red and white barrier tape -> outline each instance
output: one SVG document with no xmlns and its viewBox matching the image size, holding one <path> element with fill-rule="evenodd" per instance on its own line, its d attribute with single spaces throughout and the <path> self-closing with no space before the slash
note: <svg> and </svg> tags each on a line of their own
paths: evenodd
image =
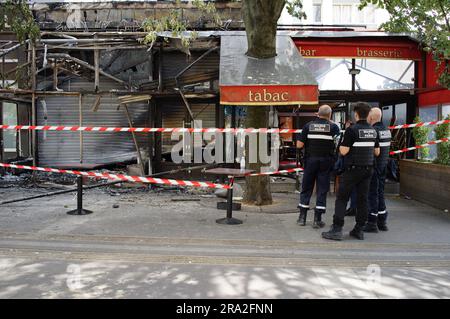
<svg viewBox="0 0 450 319">
<path fill-rule="evenodd" d="M 441 121 L 422 122 L 410 124 L 406 124 L 393 126 L 389 126 L 389 129 L 396 129 L 409 128 L 425 126 L 438 125 L 450 123 L 450 120 L 439 120 Z"/>
<path fill-rule="evenodd" d="M 18 125 L 0 125 L 0 129 L 7 130 L 27 130 L 50 131 L 75 131 L 98 132 L 135 132 L 150 133 L 154 132 L 165 133 L 169 133 L 173 132 L 180 133 L 236 133 L 278 133 L 282 134 L 287 133 L 301 133 L 303 129 L 290 129 L 268 128 L 187 128 L 147 128 L 143 127 L 139 128 L 121 127 L 97 127 L 75 126 L 40 126 Z M 439 120 L 441 121 L 423 122 L 411 124 L 406 124 L 394 126 L 389 126 L 389 129 L 397 129 L 417 127 L 423 126 L 438 125 L 450 123 L 450 120 Z"/>
<path fill-rule="evenodd" d="M 76 131 L 99 132 L 135 132 L 150 133 L 154 132 L 167 133 L 175 132 L 180 133 L 212 133 L 216 132 L 223 133 L 301 133 L 302 129 L 295 129 L 261 128 L 257 129 L 251 128 L 140 128 L 118 127 L 94 127 L 72 126 L 38 126 L 16 125 L 18 126 L 10 125 L 0 125 L 0 129 L 9 130 L 28 130 L 51 131 Z"/>
<path fill-rule="evenodd" d="M 93 172 L 48 168 L 32 166 L 10 164 L 0 163 L 0 167 L 20 169 L 56 173 L 90 177 L 115 180 L 120 180 L 128 182 L 137 182 L 155 184 L 160 184 L 176 186 L 182 186 L 203 187 L 219 189 L 231 189 L 230 185 L 213 183 L 209 182 L 167 179 L 137 176 L 131 176 L 120 174 L 116 174 Z M 258 176 L 280 174 L 284 174 L 303 170 L 303 168 L 292 168 L 294 169 L 281 170 L 272 172 L 254 173 L 247 174 L 246 176 Z"/>
<path fill-rule="evenodd" d="M 424 148 L 433 145 L 446 142 L 449 142 L 449 138 L 444 138 L 437 140 L 426 143 L 421 145 L 417 145 L 412 147 L 406 148 L 400 150 L 392 151 L 388 154 L 392 155 L 407 152 L 409 151 Z"/>
<path fill-rule="evenodd" d="M 119 174 L 102 173 L 94 172 L 85 172 L 81 171 L 47 168 L 31 166 L 19 165 L 0 163 L 0 167 L 12 168 L 28 170 L 48 172 L 74 175 L 81 176 L 85 176 L 89 177 L 124 181 L 131 182 L 136 182 L 156 184 L 172 185 L 181 186 L 203 187 L 219 189 L 230 189 L 229 185 L 213 183 L 209 182 L 193 181 L 178 180 L 136 176 L 131 176 Z"/>
</svg>

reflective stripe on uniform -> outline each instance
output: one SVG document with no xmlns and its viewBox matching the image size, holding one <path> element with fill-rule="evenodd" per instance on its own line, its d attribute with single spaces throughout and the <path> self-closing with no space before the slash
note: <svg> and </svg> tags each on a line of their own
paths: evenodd
<svg viewBox="0 0 450 319">
<path fill-rule="evenodd" d="M 309 139 L 318 139 L 329 140 L 333 140 L 333 137 L 328 135 L 316 134 L 308 134 L 307 137 Z"/>
<path fill-rule="evenodd" d="M 317 206 L 314 208 L 322 210 L 326 210 L 326 207 L 321 206 Z"/>
<path fill-rule="evenodd" d="M 379 145 L 381 147 L 389 147 L 391 143 L 389 142 L 380 142 Z"/>
<path fill-rule="evenodd" d="M 356 147 L 373 147 L 375 144 L 375 142 L 356 142 L 351 146 Z"/>
<path fill-rule="evenodd" d="M 305 208 L 309 208 L 309 205 L 306 205 L 299 203 L 299 207 Z"/>
<path fill-rule="evenodd" d="M 378 213 L 370 213 L 370 215 L 377 216 L 378 216 Z"/>
<path fill-rule="evenodd" d="M 387 212 L 385 211 L 379 211 L 378 214 L 385 214 Z"/>
</svg>

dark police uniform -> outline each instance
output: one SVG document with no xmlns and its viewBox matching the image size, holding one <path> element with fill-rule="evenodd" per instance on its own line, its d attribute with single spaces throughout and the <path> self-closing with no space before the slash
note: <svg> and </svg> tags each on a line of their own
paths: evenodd
<svg viewBox="0 0 450 319">
<path fill-rule="evenodd" d="M 377 131 L 368 124 L 366 120 L 360 120 L 354 125 L 350 127 L 345 131 L 343 140 L 341 146 L 345 146 L 350 148 L 349 152 L 344 158 L 344 172 L 341 177 L 335 205 L 335 212 L 333 220 L 333 226 L 337 226 L 341 231 L 344 224 L 347 203 L 354 187 L 357 187 L 357 202 L 356 225 L 356 229 L 362 229 L 367 220 L 368 212 L 368 197 L 369 185 L 373 170 L 374 160 L 374 148 L 379 147 Z M 323 237 L 328 238 L 324 232 Z"/>
<path fill-rule="evenodd" d="M 380 230 L 387 230 L 386 222 L 387 214 L 384 196 L 384 190 L 391 140 L 391 132 L 382 122 L 378 122 L 373 125 L 373 128 L 377 131 L 379 140 L 380 154 L 375 160 L 374 165 L 374 169 L 370 184 L 370 187 L 368 199 L 369 208 L 368 223 L 371 224 L 366 226 L 366 231 L 377 231 L 376 224 Z"/>
<path fill-rule="evenodd" d="M 319 118 L 306 124 L 303 129 L 300 135 L 299 140 L 304 143 L 305 154 L 304 171 L 299 207 L 300 213 L 299 223 L 304 225 L 306 220 L 306 215 L 315 184 L 316 184 L 317 194 L 314 224 L 316 226 L 318 221 L 321 225 L 321 216 L 326 210 L 326 201 L 330 183 L 330 173 L 334 163 L 334 159 L 335 147 L 334 138 L 340 134 L 340 130 L 338 126 L 326 119 Z M 323 227 L 323 224 L 318 227 Z"/>
</svg>

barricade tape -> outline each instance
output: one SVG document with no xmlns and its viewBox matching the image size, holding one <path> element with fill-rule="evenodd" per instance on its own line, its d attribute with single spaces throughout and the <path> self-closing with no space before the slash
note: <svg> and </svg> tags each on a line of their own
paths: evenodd
<svg viewBox="0 0 450 319">
<path fill-rule="evenodd" d="M 28 130 L 51 131 L 75 131 L 98 132 L 131 132 L 154 133 L 154 132 L 167 133 L 175 132 L 178 133 L 213 133 L 217 132 L 222 133 L 301 133 L 302 129 L 294 129 L 262 128 L 257 129 L 251 128 L 140 128 L 118 127 L 95 127 L 73 126 L 47 126 L 7 125 L 0 125 L 0 129 L 9 130 Z"/>
<path fill-rule="evenodd" d="M 410 124 L 406 124 L 393 126 L 389 126 L 389 129 L 398 129 L 409 128 L 425 126 L 438 125 L 450 123 L 450 120 L 439 120 L 441 121 L 422 122 Z"/>
<path fill-rule="evenodd" d="M 75 131 L 98 132 L 124 132 L 161 133 L 217 133 L 215 132 L 222 133 L 278 133 L 282 134 L 289 133 L 301 133 L 303 129 L 290 129 L 268 128 L 156 128 L 136 127 L 132 128 L 128 127 L 99 127 L 77 126 L 40 126 L 18 125 L 0 125 L 0 129 L 7 130 L 26 130 L 49 131 Z M 410 124 L 406 124 L 393 126 L 389 126 L 389 129 L 400 129 L 445 124 L 450 123 L 450 120 L 439 120 L 441 121 L 422 122 Z"/>
<path fill-rule="evenodd" d="M 448 142 L 449 140 L 449 138 L 443 138 L 438 140 L 437 140 L 426 143 L 420 145 L 412 146 L 414 147 L 405 148 L 400 150 L 392 151 L 388 154 L 392 155 L 407 152 L 413 150 L 424 148 L 429 146 L 441 143 Z"/>
<path fill-rule="evenodd" d="M 119 180 L 129 182 L 137 182 L 155 184 L 160 184 L 176 186 L 183 186 L 202 187 L 218 189 L 231 189 L 230 185 L 220 184 L 208 182 L 179 180 L 136 176 L 131 176 L 120 174 L 116 174 L 93 172 L 86 172 L 74 170 L 69 170 L 39 167 L 31 166 L 19 165 L 0 163 L 0 167 L 22 169 L 27 170 L 48 172 L 66 174 L 96 178 L 109 179 L 118 181 Z"/>
<path fill-rule="evenodd" d="M 10 164 L 0 163 L 0 167 L 39 171 L 72 175 L 115 180 L 120 180 L 128 182 L 137 182 L 155 184 L 160 184 L 176 186 L 182 186 L 203 187 L 219 189 L 230 189 L 232 186 L 225 184 L 220 184 L 208 182 L 167 179 L 137 176 L 131 176 L 120 174 L 116 174 L 93 172 L 88 172 L 73 170 L 47 168 L 32 166 Z M 257 176 L 283 174 L 299 171 L 303 171 L 303 168 L 294 168 L 292 169 L 282 170 L 271 172 L 253 173 L 247 174 L 244 176 Z"/>
</svg>

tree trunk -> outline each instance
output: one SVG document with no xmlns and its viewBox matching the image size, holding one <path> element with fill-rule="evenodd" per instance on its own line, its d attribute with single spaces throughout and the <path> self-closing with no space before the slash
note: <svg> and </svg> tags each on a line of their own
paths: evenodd
<svg viewBox="0 0 450 319">
<path fill-rule="evenodd" d="M 270 176 L 256 176 L 254 177 L 246 177 L 246 188 L 243 201 L 247 204 L 257 205 L 259 206 L 272 204 L 272 196 L 270 190 Z M 268 110 L 266 106 L 249 106 L 247 109 L 247 113 L 245 122 L 247 127 L 256 128 L 266 128 L 268 124 Z M 246 167 L 256 172 L 260 172 L 261 167 L 268 165 L 260 163 L 259 158 L 257 163 L 250 163 L 249 158 L 249 144 L 250 138 L 246 142 Z M 259 134 L 255 134 L 258 136 L 258 143 L 256 146 L 252 146 L 253 151 L 257 150 L 259 155 Z"/>
<path fill-rule="evenodd" d="M 276 56 L 276 41 L 277 23 L 286 2 L 286 0 L 243 0 L 242 5 L 243 17 L 247 34 L 248 48 L 247 55 L 256 58 L 264 59 Z"/>
<path fill-rule="evenodd" d="M 285 0 L 243 0 L 242 5 L 243 16 L 246 30 L 248 45 L 247 55 L 251 57 L 261 59 L 276 57 L 276 41 L 277 23 L 286 2 Z M 246 190 L 244 196 L 244 202 L 248 204 L 259 205 L 268 205 L 272 204 L 272 196 L 270 190 L 270 176 L 260 176 L 256 177 L 246 177 Z M 247 106 L 246 126 L 254 128 L 266 128 L 268 124 L 268 111 L 266 106 Z M 250 163 L 246 160 L 247 168 L 259 172 L 262 165 L 258 157 L 258 163 Z M 249 153 L 248 143 L 246 143 L 247 157 Z"/>
</svg>

